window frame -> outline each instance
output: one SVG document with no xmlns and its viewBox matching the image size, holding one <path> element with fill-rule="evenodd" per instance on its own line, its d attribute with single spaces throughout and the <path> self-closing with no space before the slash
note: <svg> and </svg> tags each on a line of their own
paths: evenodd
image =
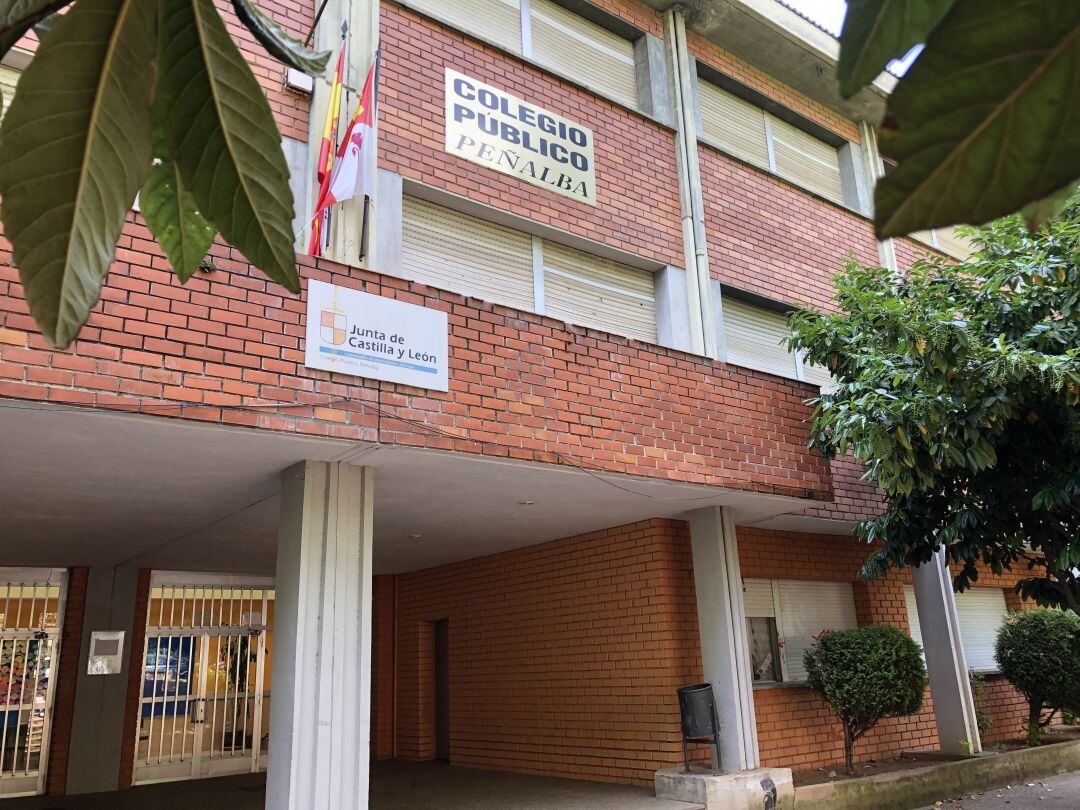
<svg viewBox="0 0 1080 810">
<path fill-rule="evenodd" d="M 639 86 L 635 103 L 629 106 L 625 99 L 618 98 L 591 84 L 580 76 L 572 75 L 533 56 L 532 37 L 531 8 L 530 0 L 519 0 L 518 39 L 513 46 L 495 41 L 481 33 L 464 28 L 444 14 L 421 7 L 417 0 L 398 0 L 403 6 L 424 17 L 435 21 L 446 27 L 503 51 L 557 78 L 564 80 L 605 100 L 666 126 L 670 126 L 646 110 Z M 642 57 L 639 53 L 638 42 L 649 34 L 625 20 L 585 0 L 550 0 L 569 12 L 629 42 L 633 51 L 635 72 L 642 69 Z"/>
<path fill-rule="evenodd" d="M 782 374 L 775 371 L 746 365 L 730 360 L 727 342 L 727 320 L 724 308 L 728 299 L 738 301 L 741 305 L 787 317 L 792 313 L 798 311 L 797 307 L 783 304 L 752 293 L 722 285 L 720 299 L 720 331 L 724 339 L 721 361 L 743 368 L 747 368 L 819 387 L 824 394 L 831 386 L 817 383 L 807 377 L 808 364 L 801 349 L 788 352 L 792 358 L 791 363 L 794 369 L 794 375 Z M 786 326 L 786 332 L 790 336 L 790 327 Z"/>
<path fill-rule="evenodd" d="M 484 217 L 422 194 L 403 193 L 401 206 L 402 262 L 397 271 L 401 279 L 473 298 L 493 304 L 557 319 L 567 324 L 604 333 L 653 346 L 661 346 L 656 291 L 657 271 L 596 253 L 575 245 L 549 239 L 494 218 Z M 517 303 L 489 298 L 465 284 L 454 288 L 432 283 L 411 271 L 412 265 L 406 266 L 406 256 L 412 251 L 406 244 L 406 234 L 411 230 L 406 221 L 411 210 L 425 210 L 431 208 L 447 212 L 452 217 L 459 217 L 496 230 L 503 230 L 529 243 L 529 260 L 531 276 L 531 299 L 526 307 L 524 299 Z M 587 286 L 608 290 L 621 297 L 647 301 L 651 310 L 652 333 L 647 337 L 622 331 L 618 322 L 605 324 L 597 321 L 586 322 L 567 319 L 549 312 L 546 278 L 547 273 L 572 279 Z M 591 267 L 585 265 L 582 276 L 549 265 L 545 253 L 545 244 L 557 251 L 564 251 L 571 255 L 559 259 L 564 263 L 571 263 L 574 253 L 596 262 L 601 272 L 606 264 L 619 271 L 642 274 L 640 282 L 643 287 L 647 277 L 650 295 L 634 289 L 623 289 L 588 278 Z"/>
<path fill-rule="evenodd" d="M 844 175 L 842 150 L 849 141 L 834 132 L 780 104 L 764 94 L 735 80 L 702 60 L 694 60 L 694 69 L 696 83 L 694 89 L 699 142 L 793 185 L 818 198 L 839 206 L 863 216 L 861 212 L 846 202 L 847 180 Z M 707 84 L 757 109 L 762 114 L 766 154 L 768 158 L 768 165 L 763 165 L 752 159 L 735 154 L 722 144 L 705 135 L 705 128 L 702 121 L 701 84 Z M 806 134 L 834 150 L 837 154 L 841 196 L 837 198 L 808 187 L 781 173 L 777 169 L 775 137 L 772 126 L 776 120 Z"/>
<path fill-rule="evenodd" d="M 742 577 L 742 587 L 745 594 L 748 580 L 756 582 L 768 582 L 771 587 L 773 612 L 772 617 L 764 617 L 747 613 L 744 605 L 743 627 L 746 633 L 748 654 L 750 649 L 750 640 L 749 619 L 754 618 L 773 618 L 776 635 L 776 645 L 779 651 L 779 664 L 780 680 L 753 680 L 752 689 L 780 688 L 805 688 L 807 680 L 793 680 L 787 650 L 787 641 L 784 631 L 784 617 L 782 587 L 784 582 L 797 583 L 801 585 L 832 585 L 847 586 L 852 598 L 851 605 L 855 619 L 855 627 L 859 626 L 855 609 L 854 594 L 851 581 L 839 580 L 784 580 L 772 578 Z M 753 669 L 752 658 L 750 664 Z"/>
</svg>

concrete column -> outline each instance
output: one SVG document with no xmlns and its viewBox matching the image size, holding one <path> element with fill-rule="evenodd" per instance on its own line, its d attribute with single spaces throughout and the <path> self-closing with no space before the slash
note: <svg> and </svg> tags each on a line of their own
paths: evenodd
<svg viewBox="0 0 1080 810">
<path fill-rule="evenodd" d="M 670 84 L 666 64 L 665 45 L 663 40 L 650 34 L 644 34 L 635 43 L 635 62 L 638 96 L 643 111 L 669 126 L 675 121 L 670 94 Z"/>
<path fill-rule="evenodd" d="M 370 725 L 372 504 L 373 483 L 372 470 L 343 463 L 305 461 L 283 471 L 276 582 L 274 696 L 271 707 L 271 735 L 266 807 L 270 810 L 363 810 L 368 807 Z"/>
<path fill-rule="evenodd" d="M 654 275 L 654 289 L 656 308 L 657 339 L 660 345 L 684 351 L 691 351 L 690 326 L 687 315 L 689 311 L 686 283 L 686 273 L 682 268 L 667 266 Z"/>
<path fill-rule="evenodd" d="M 944 550 L 940 550 L 931 561 L 913 570 L 914 589 L 941 751 L 963 755 L 969 747 L 974 752 L 982 751 L 973 697 L 959 631 L 959 625 L 950 574 L 945 558 Z"/>
<path fill-rule="evenodd" d="M 701 649 L 705 679 L 713 684 L 720 721 L 720 757 L 723 770 L 729 772 L 755 769 L 760 765 L 742 585 L 735 528 L 727 511 L 720 507 L 708 507 L 689 514 Z"/>
<path fill-rule="evenodd" d="M 111 791 L 131 786 L 119 784 L 129 672 L 132 666 L 141 667 L 143 650 L 132 651 L 133 626 L 138 579 L 138 567 L 92 566 L 88 571 L 84 617 L 70 739 L 66 793 L 71 794 Z M 102 630 L 125 630 L 122 672 L 114 675 L 86 675 L 91 632 Z"/>
<path fill-rule="evenodd" d="M 402 257 L 403 181 L 402 176 L 384 169 L 379 169 L 377 177 L 376 195 L 379 202 L 379 215 L 377 223 L 377 237 L 374 241 L 368 267 L 376 272 L 398 277 L 402 277 Z"/>
</svg>

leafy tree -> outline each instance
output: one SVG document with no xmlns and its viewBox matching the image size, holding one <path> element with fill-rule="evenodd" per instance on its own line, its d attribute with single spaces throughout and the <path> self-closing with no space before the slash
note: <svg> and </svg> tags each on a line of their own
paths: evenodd
<svg viewBox="0 0 1080 810">
<path fill-rule="evenodd" d="M 985 222 L 1049 197 L 1026 211 L 1035 222 L 1062 208 L 1080 175 L 1080 107 L 1074 90 L 1080 81 L 1080 3 L 1067 0 L 849 0 L 837 70 L 842 94 L 849 97 L 873 80 L 891 59 L 901 57 L 917 44 L 926 46 L 889 98 L 880 134 L 881 153 L 899 161 L 896 170 L 879 182 L 875 196 L 875 223 L 880 236 L 896 236 L 931 227 Z"/>
<path fill-rule="evenodd" d="M 1 0 L 0 5 L 0 56 L 36 25 L 41 41 L 0 127 L 0 213 L 31 313 L 48 340 L 65 348 L 77 334 L 100 295 L 126 215 L 138 193 L 147 224 L 182 282 L 193 276 L 217 231 L 274 281 L 298 292 L 291 223 L 293 207 L 281 137 L 264 94 L 211 0 L 80 0 L 62 13 L 71 0 Z M 250 0 L 232 0 L 238 17 L 270 54 L 293 67 L 315 75 L 324 70 L 329 53 L 312 54 L 288 36 Z"/>
<path fill-rule="evenodd" d="M 1019 593 L 1044 605 L 1080 608 L 1080 341 L 1080 201 L 1073 201 L 1063 216 L 1038 233 L 1029 233 L 1017 217 L 998 221 L 973 234 L 980 251 L 960 265 L 928 255 L 903 274 L 851 263 L 837 279 L 837 314 L 807 312 L 794 315 L 791 345 L 832 372 L 837 388 L 818 399 L 812 423 L 813 441 L 828 455 L 849 453 L 867 465 L 867 477 L 884 490 L 884 512 L 860 523 L 856 531 L 869 543 L 882 543 L 863 568 L 864 576 L 878 576 L 891 567 L 924 564 L 941 547 L 960 568 L 953 584 L 962 591 L 978 578 L 980 566 L 998 572 L 1022 564 L 1031 574 L 1016 586 Z"/>
<path fill-rule="evenodd" d="M 912 715 L 921 709 L 928 680 L 920 646 L 899 629 L 891 626 L 869 626 L 856 629 L 824 633 L 804 657 L 809 687 L 820 694 L 840 720 L 844 728 L 845 766 L 848 775 L 853 772 L 854 744 L 885 717 Z"/>
<path fill-rule="evenodd" d="M 1043 731 L 1059 710 L 1073 714 L 1080 712 L 1080 617 L 1074 613 L 1041 609 L 1010 614 L 999 630 L 995 644 L 995 654 L 1004 675 L 1028 701 L 1027 740 L 1030 746 L 1039 745 Z"/>
</svg>

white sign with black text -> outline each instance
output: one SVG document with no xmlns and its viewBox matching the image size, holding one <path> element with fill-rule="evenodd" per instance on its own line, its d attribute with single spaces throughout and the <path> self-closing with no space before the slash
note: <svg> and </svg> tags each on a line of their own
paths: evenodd
<svg viewBox="0 0 1080 810">
<path fill-rule="evenodd" d="M 592 130 L 446 67 L 445 76 L 445 150 L 450 153 L 590 205 L 596 205 L 593 138 Z"/>
<path fill-rule="evenodd" d="M 424 307 L 318 281 L 310 280 L 308 287 L 305 363 L 308 367 L 442 391 L 448 391 L 448 323 L 446 313 Z"/>
</svg>

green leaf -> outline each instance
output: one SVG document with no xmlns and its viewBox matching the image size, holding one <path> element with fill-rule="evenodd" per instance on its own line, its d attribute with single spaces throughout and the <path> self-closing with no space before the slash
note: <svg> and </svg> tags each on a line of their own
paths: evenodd
<svg viewBox="0 0 1080 810">
<path fill-rule="evenodd" d="M 268 16 L 261 11 L 252 0 L 233 0 L 233 6 L 239 19 L 271 55 L 283 63 L 313 76 L 318 76 L 324 72 L 331 53 L 327 51 L 313 53 L 307 50 L 303 44 L 289 36 Z"/>
<path fill-rule="evenodd" d="M 849 0 L 840 39 L 841 50 L 837 66 L 837 75 L 842 95 L 847 99 L 870 83 L 883 71 L 890 60 L 904 56 L 911 48 L 922 42 L 956 0 Z"/>
<path fill-rule="evenodd" d="M 213 241 L 216 230 L 199 212 L 194 199 L 187 190 L 164 141 L 163 133 L 155 127 L 155 152 L 157 161 L 140 193 L 140 207 L 147 224 L 180 280 L 185 283 L 198 271 L 199 265 Z"/>
<path fill-rule="evenodd" d="M 882 153 L 900 162 L 896 169 L 879 182 L 875 196 L 875 223 L 879 236 L 893 236 L 963 222 L 978 223 L 1010 213 L 1057 190 L 1080 175 L 1080 107 L 1075 98 L 1080 82 L 1080 3 L 1051 0 L 960 0 L 927 40 L 925 50 L 891 96 L 880 140 Z"/>
<path fill-rule="evenodd" d="M 217 227 L 222 236 L 272 279 L 296 293 L 299 289 L 291 226 L 293 207 L 288 168 L 281 147 L 281 138 L 265 95 L 227 31 L 211 0 L 161 0 L 160 77 L 155 105 L 162 115 L 164 137 L 185 185 L 203 216 Z"/>
<path fill-rule="evenodd" d="M 1034 232 L 1040 230 L 1045 223 L 1061 214 L 1080 186 L 1077 182 L 1071 182 L 1052 194 L 1025 206 L 1019 211 L 1029 231 Z"/>
<path fill-rule="evenodd" d="M 98 299 L 126 214 L 151 167 L 150 112 L 154 76 L 155 6 L 142 0 L 82 0 L 52 28 L 20 80 L 17 93 L 0 128 L 0 211 L 32 316 L 49 342 L 65 348 L 77 334 Z"/>
<path fill-rule="evenodd" d="M 5 54 L 34 26 L 58 10 L 70 4 L 73 0 L 11 0 L 0 5 L 0 57 Z"/>
</svg>

